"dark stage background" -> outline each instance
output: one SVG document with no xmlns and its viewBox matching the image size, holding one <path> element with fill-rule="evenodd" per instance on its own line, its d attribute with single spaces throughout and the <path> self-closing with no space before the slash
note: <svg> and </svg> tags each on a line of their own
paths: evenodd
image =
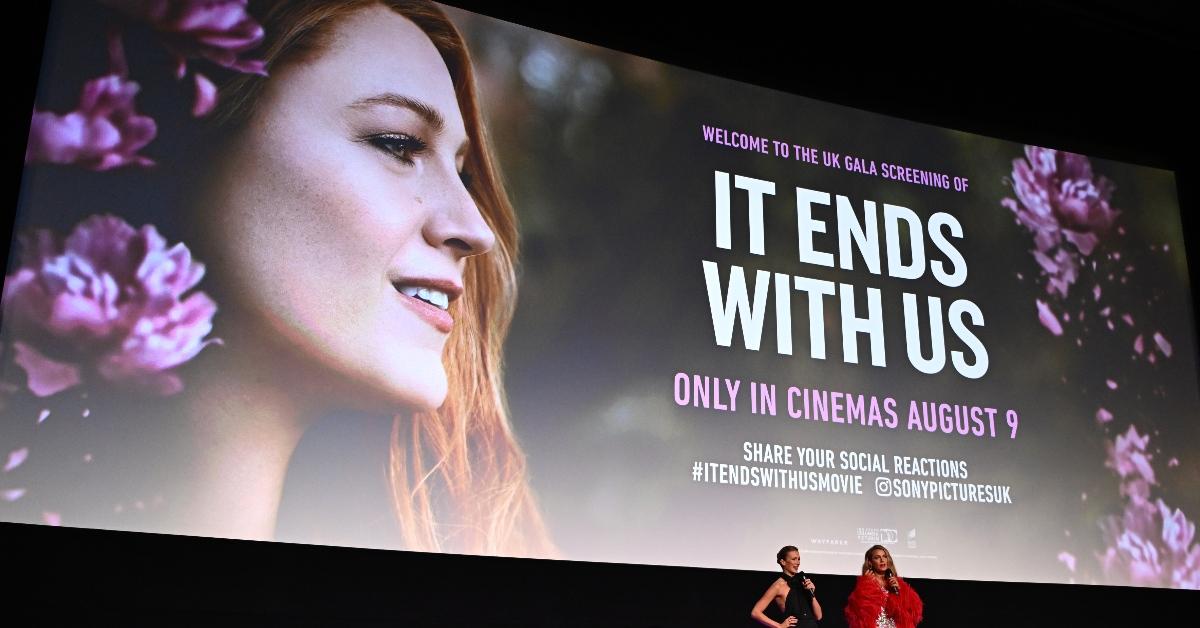
<svg viewBox="0 0 1200 628">
<path fill-rule="evenodd" d="M 458 6 L 521 24 L 697 70 L 885 114 L 1005 139 L 1175 170 L 1189 251 L 1194 304 L 1197 290 L 1196 131 L 1193 100 L 1182 95 L 1195 76 L 1198 29 L 1170 4 L 1099 2 L 1082 7 L 1067 3 L 978 2 L 952 9 L 902 7 L 872 8 L 850 3 L 806 8 L 796 15 L 742 2 L 712 13 L 590 1 L 566 4 L 502 6 L 481 2 L 453 2 Z M 0 558 L 10 582 L 3 587 L 2 623 L 19 625 L 111 620 L 123 624 L 283 625 L 656 626 L 747 626 L 750 606 L 772 580 L 772 556 L 762 556 L 763 572 L 466 557 L 57 528 L 0 523 Z M 1155 625 L 1188 615 L 1200 601 L 1198 592 L 1108 587 L 913 580 L 928 605 L 925 626 L 1058 625 Z M 15 72 L 8 175 L 10 207 L 15 205 L 46 20 L 44 8 L 36 7 L 10 35 L 24 45 L 9 70 Z M 853 583 L 852 578 L 814 575 L 828 613 L 824 626 L 842 626 L 840 608 Z M 981 540 L 977 560 L 989 561 L 989 547 Z"/>
</svg>

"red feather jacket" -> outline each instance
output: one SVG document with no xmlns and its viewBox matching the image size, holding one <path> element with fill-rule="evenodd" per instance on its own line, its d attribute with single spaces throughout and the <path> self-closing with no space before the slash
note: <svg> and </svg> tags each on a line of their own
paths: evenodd
<svg viewBox="0 0 1200 628">
<path fill-rule="evenodd" d="M 913 628 L 923 619 L 923 603 L 915 591 L 901 578 L 897 577 L 899 584 L 899 594 L 892 594 L 882 589 L 875 578 L 867 573 L 858 579 L 855 589 L 851 594 L 844 612 L 849 628 L 873 628 L 882 608 L 886 608 L 887 615 L 894 620 L 897 628 Z"/>
</svg>

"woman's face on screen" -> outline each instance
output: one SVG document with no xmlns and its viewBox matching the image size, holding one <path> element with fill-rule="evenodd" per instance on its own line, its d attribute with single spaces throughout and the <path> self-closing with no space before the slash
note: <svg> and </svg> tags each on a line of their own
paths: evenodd
<svg viewBox="0 0 1200 628">
<path fill-rule="evenodd" d="M 381 7 L 371 7 L 341 19 L 318 55 L 274 69 L 254 117 L 233 141 L 220 174 L 214 215 L 221 265 L 235 281 L 237 307 L 273 340 L 300 353 L 303 359 L 377 394 L 385 401 L 417 410 L 433 409 L 444 401 L 447 385 L 441 354 L 454 322 L 451 303 L 462 293 L 465 258 L 490 250 L 495 238 L 464 185 L 461 170 L 468 140 L 448 70 L 431 41 L 413 22 Z"/>
</svg>

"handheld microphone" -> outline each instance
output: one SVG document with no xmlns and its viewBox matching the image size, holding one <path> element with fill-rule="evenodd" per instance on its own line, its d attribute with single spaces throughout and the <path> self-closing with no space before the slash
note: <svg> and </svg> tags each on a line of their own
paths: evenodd
<svg viewBox="0 0 1200 628">
<path fill-rule="evenodd" d="M 796 580 L 803 591 L 806 595 L 812 596 L 812 592 L 808 590 L 808 588 L 803 586 L 803 582 L 807 579 L 805 572 L 801 571 L 796 574 Z"/>
<path fill-rule="evenodd" d="M 895 576 L 890 568 L 885 570 L 884 574 L 885 578 L 889 580 Z M 894 595 L 899 593 L 898 587 L 891 586 L 889 582 L 889 589 Z"/>
</svg>

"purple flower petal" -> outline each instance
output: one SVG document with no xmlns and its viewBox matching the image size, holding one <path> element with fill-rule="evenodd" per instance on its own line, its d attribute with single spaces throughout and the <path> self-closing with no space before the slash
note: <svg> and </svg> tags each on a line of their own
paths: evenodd
<svg viewBox="0 0 1200 628">
<path fill-rule="evenodd" d="M 9 502 L 13 502 L 18 500 L 25 495 L 27 489 L 21 488 L 10 489 L 0 492 L 0 498 Z"/>
<path fill-rule="evenodd" d="M 1115 390 L 1119 387 L 1118 386 L 1117 382 L 1111 379 L 1107 379 L 1105 383 L 1110 390 Z"/>
<path fill-rule="evenodd" d="M 145 21 L 160 34 L 165 45 L 178 57 L 200 57 L 239 72 L 265 74 L 263 61 L 242 59 L 241 54 L 259 45 L 264 37 L 263 27 L 246 13 L 246 0 L 179 0 L 172 2 L 161 0 L 104 0 L 108 4 L 115 7 L 136 19 Z"/>
<path fill-rule="evenodd" d="M 1102 407 L 1097 410 L 1096 416 L 1096 420 L 1100 423 L 1107 423 L 1112 421 L 1114 416 L 1106 409 Z"/>
<path fill-rule="evenodd" d="M 1172 353 L 1172 346 L 1160 332 L 1155 332 L 1153 338 L 1156 344 L 1165 357 L 1171 357 Z"/>
<path fill-rule="evenodd" d="M 7 462 L 2 471 L 7 472 L 20 466 L 27 458 L 29 451 L 30 450 L 26 447 L 10 452 Z"/>
<path fill-rule="evenodd" d="M 1172 512 L 1160 498 L 1157 502 L 1162 520 L 1162 538 L 1167 547 L 1174 553 L 1178 555 L 1185 555 L 1190 547 L 1195 536 L 1195 524 L 1187 519 L 1183 512 L 1178 507 Z"/>
<path fill-rule="evenodd" d="M 42 409 L 39 413 L 37 420 L 37 424 L 43 423 L 48 417 L 51 414 L 49 409 Z"/>
<path fill-rule="evenodd" d="M 1043 326 L 1047 328 L 1053 335 L 1058 336 L 1062 335 L 1063 331 L 1062 327 L 1057 318 L 1048 305 L 1040 300 L 1036 300 L 1039 320 Z"/>
<path fill-rule="evenodd" d="M 1125 434 L 1118 435 L 1114 441 L 1105 445 L 1109 455 L 1105 465 L 1117 472 L 1120 477 L 1125 478 L 1139 470 L 1139 464 L 1134 461 L 1134 456 L 1140 456 L 1145 460 L 1144 454 L 1150 437 L 1139 435 L 1135 426 L 1131 425 Z M 1147 478 L 1145 473 L 1140 474 L 1148 481 L 1152 481 L 1154 475 L 1152 470 Z"/>
<path fill-rule="evenodd" d="M 1057 559 L 1067 567 L 1070 572 L 1075 572 L 1076 568 L 1076 560 L 1075 556 L 1065 551 L 1059 553 Z"/>
<path fill-rule="evenodd" d="M 45 511 L 42 514 L 43 521 L 46 525 L 53 526 L 61 526 L 61 515 L 55 512 Z"/>
<path fill-rule="evenodd" d="M 1143 336 L 1139 334 L 1135 339 L 1133 346 L 1135 352 L 1140 355 L 1144 353 L 1144 345 Z"/>
<path fill-rule="evenodd" d="M 209 114 L 215 108 L 217 101 L 217 88 L 207 77 L 199 73 L 194 74 L 195 90 L 195 100 L 192 111 L 193 117 L 203 117 Z"/>
<path fill-rule="evenodd" d="M 20 341 L 14 343 L 14 360 L 27 374 L 29 390 L 39 397 L 49 396 L 72 387 L 80 383 L 80 377 L 78 368 L 71 364 L 56 361 L 46 357 L 35 349 Z"/>
</svg>

